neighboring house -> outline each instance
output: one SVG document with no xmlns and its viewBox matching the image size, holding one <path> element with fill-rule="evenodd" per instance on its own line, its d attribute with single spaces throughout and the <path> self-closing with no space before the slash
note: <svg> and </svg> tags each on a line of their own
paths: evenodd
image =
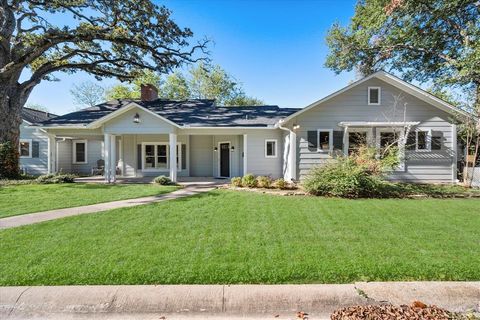
<svg viewBox="0 0 480 320">
<path fill-rule="evenodd" d="M 33 175 L 37 175 L 46 174 L 48 171 L 48 156 L 47 145 L 48 137 L 46 132 L 39 128 L 34 128 L 30 126 L 31 124 L 46 121 L 56 116 L 56 115 L 46 112 L 24 107 L 21 114 L 22 118 L 22 123 L 20 127 L 20 139 L 19 143 L 20 163 L 20 168 L 22 172 Z"/>
<path fill-rule="evenodd" d="M 90 174 L 100 158 L 105 160 L 105 176 L 107 181 L 114 181 L 116 170 L 122 176 L 130 177 L 168 175 L 176 182 L 177 176 L 226 177 L 240 176 L 246 173 L 297 180 L 304 178 L 313 166 L 320 165 L 341 154 L 347 154 L 357 146 L 359 136 L 364 137 L 370 144 L 379 148 L 394 141 L 395 136 L 400 138 L 397 142 L 401 155 L 401 165 L 389 175 L 392 179 L 416 182 L 456 182 L 457 134 L 452 118 L 458 109 L 424 91 L 388 73 L 381 71 L 358 81 L 302 109 L 288 109 L 275 106 L 243 107 L 217 107 L 212 100 L 173 101 L 156 99 L 156 88 L 142 85 L 142 100 L 116 100 L 41 122 L 37 125 L 50 134 L 50 155 L 50 170 Z"/>
</svg>

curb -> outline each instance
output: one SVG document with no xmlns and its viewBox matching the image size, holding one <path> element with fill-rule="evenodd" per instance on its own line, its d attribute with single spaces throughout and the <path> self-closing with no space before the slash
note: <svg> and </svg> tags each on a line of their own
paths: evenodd
<svg viewBox="0 0 480 320">
<path fill-rule="evenodd" d="M 294 318 L 297 311 L 306 311 L 309 315 L 309 319 L 326 319 L 336 309 L 352 305 L 379 304 L 383 303 L 408 304 L 415 300 L 445 308 L 452 311 L 465 312 L 471 310 L 480 313 L 480 282 L 386 282 L 376 283 L 297 285 L 175 285 L 89 286 L 0 287 L 0 318 L 12 319 L 35 318 L 61 318 L 98 317 L 113 318 L 120 315 L 130 315 L 132 319 L 145 319 L 152 314 L 154 320 L 167 315 L 171 318 L 194 317 L 212 318 L 230 316 L 274 318 Z"/>
</svg>

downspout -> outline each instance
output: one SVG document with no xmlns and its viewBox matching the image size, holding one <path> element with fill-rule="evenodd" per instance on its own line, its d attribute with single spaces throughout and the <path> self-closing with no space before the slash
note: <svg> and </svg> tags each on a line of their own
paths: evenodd
<svg viewBox="0 0 480 320">
<path fill-rule="evenodd" d="M 288 175 L 287 175 L 285 180 L 292 180 L 292 181 L 296 180 L 296 133 L 292 130 L 286 127 L 283 127 L 282 124 L 284 121 L 283 119 L 278 122 L 276 126 L 280 129 L 288 132 L 289 134 L 289 156 L 287 170 Z"/>
</svg>

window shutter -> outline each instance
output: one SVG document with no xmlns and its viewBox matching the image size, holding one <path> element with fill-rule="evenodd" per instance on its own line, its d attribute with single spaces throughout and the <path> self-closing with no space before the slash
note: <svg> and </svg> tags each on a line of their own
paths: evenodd
<svg viewBox="0 0 480 320">
<path fill-rule="evenodd" d="M 142 169 L 142 146 L 143 145 L 139 144 L 137 146 L 137 169 L 140 170 Z"/>
<path fill-rule="evenodd" d="M 431 150 L 441 150 L 444 138 L 443 140 L 443 132 L 441 131 L 432 131 L 431 144 Z"/>
<path fill-rule="evenodd" d="M 308 147 L 309 151 L 316 151 L 318 150 L 318 146 L 317 131 L 308 131 L 307 134 Z"/>
<path fill-rule="evenodd" d="M 38 158 L 39 156 L 39 141 L 33 141 L 32 144 L 32 158 Z"/>
<path fill-rule="evenodd" d="M 333 149 L 343 150 L 343 140 L 344 132 L 343 130 L 341 131 L 333 131 Z"/>
<path fill-rule="evenodd" d="M 184 170 L 188 169 L 187 168 L 187 164 L 186 162 L 187 160 L 186 153 L 187 151 L 186 144 L 182 144 L 181 147 L 181 161 L 182 165 L 181 169 Z"/>
</svg>

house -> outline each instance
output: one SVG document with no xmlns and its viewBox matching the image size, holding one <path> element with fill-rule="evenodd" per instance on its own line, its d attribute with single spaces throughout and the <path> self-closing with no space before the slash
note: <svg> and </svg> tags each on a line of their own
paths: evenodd
<svg viewBox="0 0 480 320">
<path fill-rule="evenodd" d="M 47 147 L 48 135 L 43 129 L 39 128 L 31 127 L 32 123 L 37 123 L 48 120 L 56 116 L 55 114 L 24 107 L 21 112 L 22 122 L 20 126 L 19 155 L 20 153 L 20 168 L 23 173 L 34 175 L 40 175 L 48 173 L 48 154 Z"/>
<path fill-rule="evenodd" d="M 458 109 L 430 94 L 388 73 L 380 71 L 362 79 L 302 109 L 290 109 L 273 106 L 247 107 L 219 107 L 211 100 L 174 101 L 157 99 L 156 90 L 153 86 L 142 86 L 141 100 L 116 100 L 40 122 L 37 126 L 49 133 L 49 170 L 89 174 L 100 158 L 105 160 L 105 179 L 110 182 L 118 175 L 129 177 L 168 175 L 175 181 L 181 176 L 204 177 L 233 177 L 249 173 L 293 180 L 303 179 L 311 168 L 329 161 L 337 156 L 351 152 L 359 143 L 359 137 L 379 149 L 389 144 L 398 145 L 401 163 L 390 175 L 390 179 L 415 182 L 456 182 L 457 133 L 453 118 Z"/>
</svg>

